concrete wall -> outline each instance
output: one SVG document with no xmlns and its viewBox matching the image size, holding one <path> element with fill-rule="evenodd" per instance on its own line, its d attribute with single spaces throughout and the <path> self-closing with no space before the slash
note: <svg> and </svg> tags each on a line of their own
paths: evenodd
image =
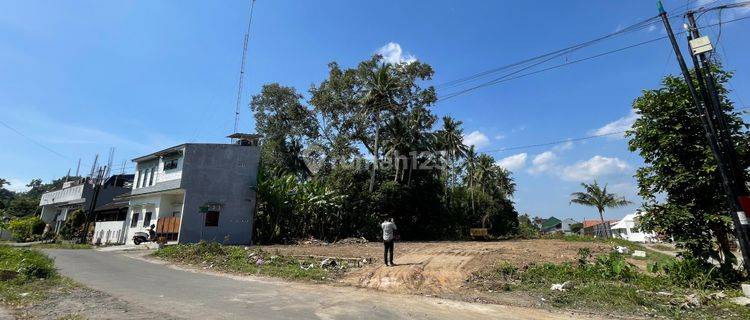
<svg viewBox="0 0 750 320">
<path fill-rule="evenodd" d="M 125 221 L 104 221 L 100 222 L 96 222 L 94 230 L 94 237 L 90 240 L 94 243 L 107 244 L 118 244 L 125 243 L 126 232 L 125 225 Z"/>
<path fill-rule="evenodd" d="M 42 195 L 40 199 L 40 206 L 52 204 L 59 203 L 67 202 L 79 199 L 84 198 L 86 193 L 91 189 L 90 185 L 86 184 L 82 184 L 75 186 L 58 190 L 47 192 Z"/>
<path fill-rule="evenodd" d="M 179 238 L 179 243 L 195 243 L 201 240 L 221 242 L 231 244 L 250 244 L 252 237 L 252 224 L 256 198 L 255 191 L 250 188 L 256 187 L 259 159 L 259 148 L 255 146 L 244 146 L 229 144 L 188 144 L 185 148 L 181 185 L 185 192 L 185 200 L 183 208 Z M 221 204 L 218 227 L 206 227 L 204 221 L 205 215 L 199 208 L 209 203 Z"/>
</svg>

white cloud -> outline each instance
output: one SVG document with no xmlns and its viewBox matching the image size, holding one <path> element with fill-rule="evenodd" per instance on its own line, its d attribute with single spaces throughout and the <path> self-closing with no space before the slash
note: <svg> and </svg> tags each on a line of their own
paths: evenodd
<svg viewBox="0 0 750 320">
<path fill-rule="evenodd" d="M 488 137 L 483 133 L 479 131 L 475 131 L 463 136 L 463 143 L 468 146 L 474 146 L 477 148 L 481 148 L 485 146 L 489 145 L 490 141 Z"/>
<path fill-rule="evenodd" d="M 527 153 L 521 153 L 510 156 L 506 157 L 496 162 L 497 165 L 508 170 L 512 171 L 520 169 L 524 167 L 527 159 L 528 155 Z"/>
<path fill-rule="evenodd" d="M 540 173 L 544 172 L 549 171 L 555 167 L 555 162 L 557 157 L 552 151 L 547 151 L 540 154 L 536 155 L 532 161 L 532 167 L 528 171 L 529 173 L 534 174 Z"/>
<path fill-rule="evenodd" d="M 589 182 L 598 178 L 624 172 L 629 169 L 629 165 L 624 161 L 618 158 L 614 157 L 613 158 L 596 155 L 588 160 L 578 162 L 572 165 L 564 167 L 562 170 L 562 178 L 569 181 L 582 182 Z"/>
<path fill-rule="evenodd" d="M 24 180 L 17 178 L 8 178 L 7 181 L 11 184 L 9 185 L 5 185 L 5 188 L 12 191 L 17 192 L 24 192 L 29 190 L 30 188 L 26 186 L 31 180 L 32 179 Z"/>
<path fill-rule="evenodd" d="M 635 121 L 640 117 L 636 114 L 634 110 L 631 110 L 630 114 L 624 117 L 618 119 L 612 122 L 608 123 L 602 127 L 597 129 L 592 132 L 595 135 L 611 135 L 616 138 L 624 138 L 624 133 L 616 134 L 616 133 L 625 131 L 630 129 Z"/>
<path fill-rule="evenodd" d="M 652 24 L 652 25 L 649 26 L 647 30 L 648 32 L 652 32 L 656 30 L 657 28 L 656 26 Z"/>
<path fill-rule="evenodd" d="M 554 147 L 553 146 L 553 150 L 558 152 L 563 151 L 569 150 L 573 148 L 574 144 L 571 140 L 567 141 Z"/>
<path fill-rule="evenodd" d="M 413 62 L 417 60 L 413 55 L 409 54 L 404 54 L 400 44 L 394 42 L 390 42 L 383 46 L 376 51 L 376 53 L 382 56 L 385 63 L 395 64 L 403 62 L 409 63 Z"/>
<path fill-rule="evenodd" d="M 501 140 L 506 138 L 506 136 L 502 134 L 498 134 L 493 137 L 497 140 Z"/>
</svg>

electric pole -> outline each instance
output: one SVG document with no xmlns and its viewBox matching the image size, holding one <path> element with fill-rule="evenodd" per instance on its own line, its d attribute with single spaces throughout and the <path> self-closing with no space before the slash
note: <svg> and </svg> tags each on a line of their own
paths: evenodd
<svg viewBox="0 0 750 320">
<path fill-rule="evenodd" d="M 97 201 L 101 186 L 104 178 L 104 174 L 107 169 L 100 167 L 97 174 L 95 178 L 92 174 L 91 181 L 93 185 L 92 198 L 88 208 L 84 214 L 85 216 L 85 222 L 81 237 L 79 243 L 83 244 L 87 243 L 88 230 L 90 225 L 90 220 L 95 217 L 94 211 L 97 205 Z"/>
<path fill-rule="evenodd" d="M 735 227 L 735 232 L 742 251 L 743 261 L 745 261 L 746 270 L 750 270 L 747 266 L 750 261 L 750 226 L 740 200 L 748 195 L 745 184 L 744 170 L 740 166 L 731 133 L 728 127 L 725 115 L 723 111 L 716 81 L 712 73 L 712 65 L 706 53 L 713 49 L 707 37 L 701 37 L 693 11 L 689 11 L 686 15 L 688 20 L 689 42 L 691 46 L 691 54 L 704 101 L 710 111 L 709 116 L 713 118 L 715 132 L 719 142 L 727 169 L 729 189 L 727 193 L 733 209 L 732 219 Z"/>
<path fill-rule="evenodd" d="M 716 160 L 718 169 L 722 180 L 722 185 L 727 195 L 729 204 L 734 212 L 731 216 L 734 223 L 735 233 L 739 242 L 742 254 L 744 269 L 750 273 L 750 244 L 747 231 L 748 223 L 740 202 L 740 196 L 745 193 L 739 191 L 744 189 L 744 184 L 740 189 L 737 184 L 744 183 L 744 179 L 736 179 L 742 172 L 736 172 L 737 162 L 730 156 L 726 156 L 735 152 L 731 140 L 727 140 L 727 135 L 721 136 L 726 133 L 726 126 L 720 106 L 714 83 L 709 83 L 704 78 L 695 56 L 691 54 L 695 67 L 696 76 L 703 93 L 703 103 L 696 90 L 690 72 L 684 60 L 661 1 L 658 4 L 659 13 L 661 17 L 694 104 L 701 112 L 701 118 L 711 150 Z M 691 31 L 690 38 L 696 36 Z M 734 160 L 735 168 L 731 167 Z M 694 19 L 690 24 L 694 26 Z M 715 98 L 710 96 L 716 94 Z M 713 80 L 710 76 L 708 80 Z M 703 90 L 704 86 L 708 90 Z M 718 125 L 720 130 L 716 129 Z"/>
</svg>

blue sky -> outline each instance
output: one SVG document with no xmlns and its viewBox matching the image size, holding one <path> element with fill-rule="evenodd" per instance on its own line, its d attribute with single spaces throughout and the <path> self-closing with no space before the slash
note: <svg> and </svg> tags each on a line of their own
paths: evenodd
<svg viewBox="0 0 750 320">
<path fill-rule="evenodd" d="M 33 178 L 51 179 L 62 176 L 82 158 L 82 171 L 87 172 L 96 152 L 105 156 L 110 147 L 115 147 L 115 167 L 136 156 L 184 142 L 223 142 L 232 129 L 242 38 L 248 14 L 248 1 L 19 1 L 0 2 L 0 119 L 27 137 L 0 125 L 0 177 L 9 179 L 17 190 Z M 330 60 L 349 67 L 381 50 L 391 59 L 416 59 L 431 64 L 437 72 L 431 84 L 439 84 L 607 34 L 656 14 L 655 1 L 300 1 L 258 0 L 250 39 L 241 125 L 242 131 L 254 131 L 251 115 L 245 106 L 250 95 L 258 92 L 263 83 L 278 82 L 303 91 L 324 79 Z M 621 130 L 633 120 L 630 105 L 642 90 L 655 87 L 663 75 L 679 71 L 666 39 L 647 45 L 481 89 L 437 104 L 434 112 L 463 120 L 467 141 L 486 151 L 566 139 Z M 541 216 L 595 218 L 593 209 L 568 205 L 570 193 L 579 190 L 579 183 L 596 179 L 637 204 L 608 213 L 613 219 L 633 211 L 640 202 L 632 175 L 642 161 L 638 155 L 628 152 L 626 140 L 613 136 L 572 143 L 491 153 L 500 163 L 513 171 L 519 188 L 515 200 L 519 211 Z M 723 26 L 718 54 L 728 69 L 735 71 L 733 100 L 739 105 L 750 102 L 750 44 L 747 40 L 750 20 L 741 20 Z M 552 61 L 552 66 L 665 35 L 660 23 L 651 28 L 618 37 Z M 666 1 L 667 11 L 712 1 Z M 722 21 L 749 15 L 749 10 L 723 11 Z M 719 17 L 714 13 L 703 15 L 700 24 L 716 23 Z M 703 30 L 715 40 L 718 28 Z M 677 30 L 683 21 L 677 17 L 672 22 Z M 453 88 L 439 89 L 440 95 L 452 92 Z M 133 170 L 129 161 L 124 171 Z"/>
</svg>

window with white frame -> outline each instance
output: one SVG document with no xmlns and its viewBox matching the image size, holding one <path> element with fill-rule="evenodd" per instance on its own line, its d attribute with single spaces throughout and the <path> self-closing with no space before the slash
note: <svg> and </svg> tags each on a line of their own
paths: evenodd
<svg viewBox="0 0 750 320">
<path fill-rule="evenodd" d="M 174 158 L 176 159 L 166 159 L 164 162 L 164 171 L 176 169 L 178 165 L 178 158 Z"/>
</svg>

